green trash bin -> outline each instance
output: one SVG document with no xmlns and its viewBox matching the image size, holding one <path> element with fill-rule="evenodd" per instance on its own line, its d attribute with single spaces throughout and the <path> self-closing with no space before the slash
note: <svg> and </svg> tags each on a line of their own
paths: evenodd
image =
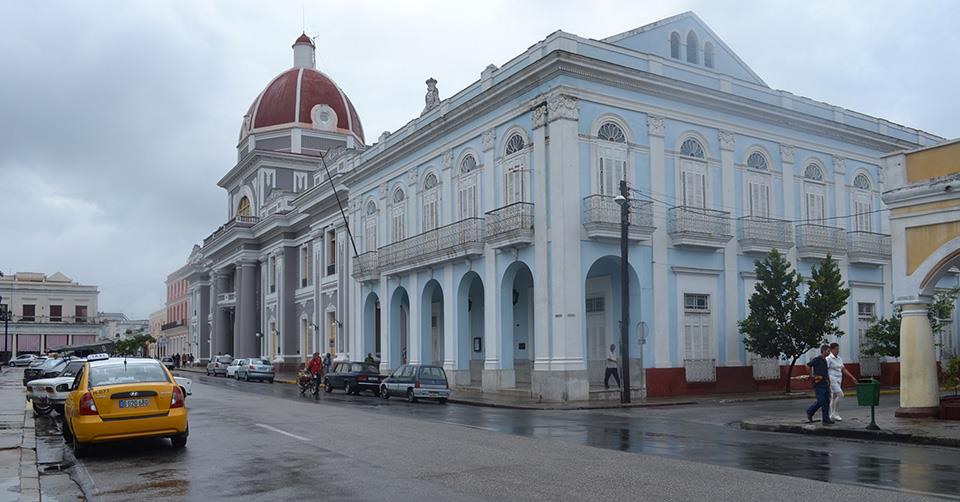
<svg viewBox="0 0 960 502">
<path fill-rule="evenodd" d="M 880 391 L 880 384 L 875 378 L 861 378 L 856 384 L 857 401 L 859 406 L 875 406 L 879 405 Z"/>
</svg>

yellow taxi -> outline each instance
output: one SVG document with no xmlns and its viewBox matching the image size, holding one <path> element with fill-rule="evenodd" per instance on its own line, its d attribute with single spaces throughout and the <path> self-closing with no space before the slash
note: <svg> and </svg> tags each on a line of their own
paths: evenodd
<svg viewBox="0 0 960 502">
<path fill-rule="evenodd" d="M 64 439 L 71 442 L 76 456 L 82 456 L 88 444 L 137 438 L 170 437 L 174 448 L 184 448 L 188 435 L 188 414 L 183 391 L 170 372 L 158 361 L 152 359 L 125 357 L 111 357 L 105 354 L 87 356 L 87 362 L 72 383 L 64 407 Z"/>
</svg>

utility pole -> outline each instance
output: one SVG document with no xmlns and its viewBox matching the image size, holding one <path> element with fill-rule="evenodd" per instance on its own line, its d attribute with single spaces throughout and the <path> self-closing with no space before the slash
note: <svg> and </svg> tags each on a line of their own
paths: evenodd
<svg viewBox="0 0 960 502">
<path fill-rule="evenodd" d="M 621 180 L 619 187 L 620 195 L 614 199 L 621 207 L 621 300 L 620 344 L 622 363 L 621 403 L 627 404 L 631 402 L 630 389 L 629 337 L 630 323 L 629 267 L 628 255 L 629 207 L 630 194 L 626 180 Z"/>
</svg>

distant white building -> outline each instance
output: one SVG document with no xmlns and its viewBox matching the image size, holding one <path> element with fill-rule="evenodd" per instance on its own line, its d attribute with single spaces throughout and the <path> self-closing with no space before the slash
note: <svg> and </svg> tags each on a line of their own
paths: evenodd
<svg viewBox="0 0 960 502">
<path fill-rule="evenodd" d="M 49 276 L 43 273 L 20 272 L 0 278 L 0 311 L 11 313 L 6 340 L 0 343 L 0 351 L 10 352 L 12 357 L 26 353 L 40 353 L 56 350 L 67 345 L 95 342 L 101 329 L 97 315 L 99 290 L 97 286 L 80 284 L 59 272 Z"/>
<path fill-rule="evenodd" d="M 124 313 L 118 313 L 100 312 L 98 315 L 100 319 L 100 338 L 109 339 L 113 340 L 126 338 L 131 335 L 142 333 L 148 333 L 150 328 L 149 320 L 145 319 L 130 320 Z"/>
</svg>

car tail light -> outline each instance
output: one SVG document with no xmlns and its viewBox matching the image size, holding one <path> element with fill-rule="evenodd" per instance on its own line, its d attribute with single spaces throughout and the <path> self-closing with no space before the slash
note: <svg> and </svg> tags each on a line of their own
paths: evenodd
<svg viewBox="0 0 960 502">
<path fill-rule="evenodd" d="M 180 387 L 174 387 L 173 389 L 171 403 L 169 408 L 171 409 L 178 408 L 182 408 L 184 405 L 184 401 L 182 392 Z"/>
<path fill-rule="evenodd" d="M 247 367 L 249 368 L 247 369 L 254 370 L 257 368 L 255 366 L 251 365 Z"/>
<path fill-rule="evenodd" d="M 420 388 L 421 386 L 421 382 L 418 380 L 416 380 L 415 383 L 415 388 Z"/>
<path fill-rule="evenodd" d="M 358 375 L 358 380 L 361 381 L 365 381 L 367 380 L 367 376 L 365 375 L 360 375 L 359 377 Z"/>
<path fill-rule="evenodd" d="M 81 397 L 79 407 L 79 415 L 85 416 L 94 415 L 98 415 L 98 411 L 92 395 L 89 391 Z"/>
</svg>

